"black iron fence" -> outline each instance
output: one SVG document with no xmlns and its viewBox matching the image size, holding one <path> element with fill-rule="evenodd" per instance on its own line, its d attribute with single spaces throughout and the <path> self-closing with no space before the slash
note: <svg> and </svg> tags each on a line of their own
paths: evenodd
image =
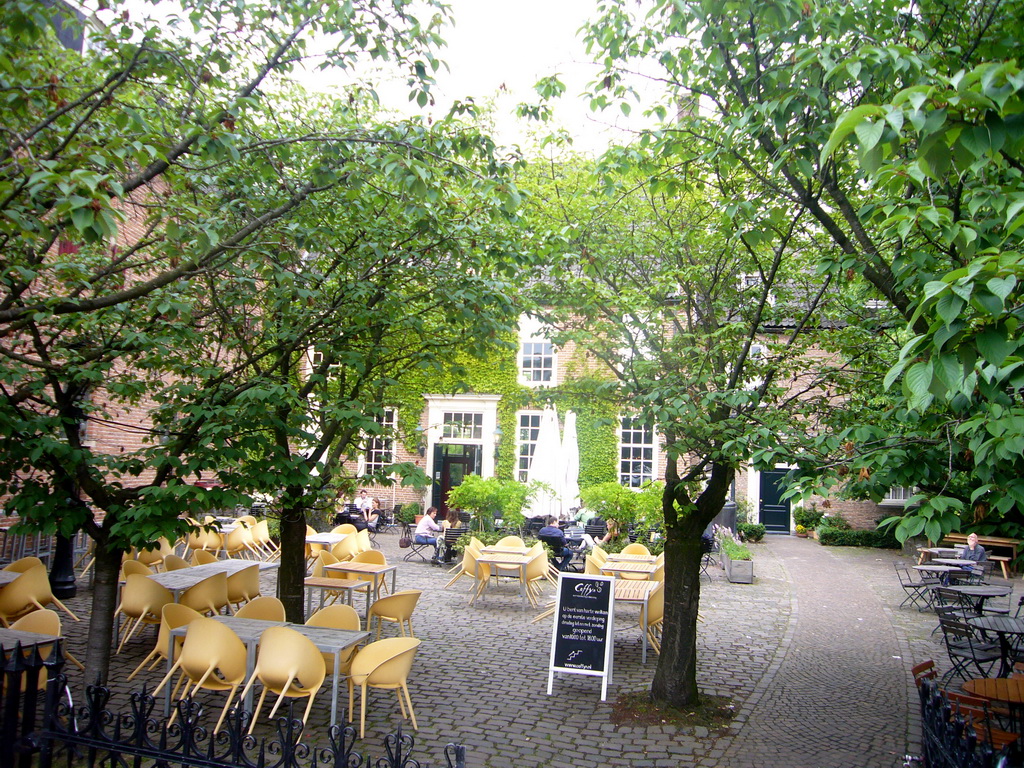
<svg viewBox="0 0 1024 768">
<path fill-rule="evenodd" d="M 300 741 L 304 726 L 290 708 L 288 716 L 278 719 L 274 736 L 258 738 L 247 734 L 251 715 L 239 706 L 231 710 L 220 732 L 208 731 L 202 705 L 189 699 L 179 702 L 176 720 L 169 727 L 165 719 L 154 714 L 158 703 L 146 689 L 130 694 L 128 711 L 113 711 L 111 690 L 98 684 L 87 688 L 84 704 L 73 703 L 62 670 L 64 662 L 59 644 L 49 652 L 36 649 L 26 652 L 19 646 L 8 652 L 0 651 L 3 689 L 0 706 L 0 768 L 29 768 L 37 758 L 39 768 L 59 766 L 129 768 L 144 765 L 154 768 L 346 768 L 426 768 L 430 765 L 414 758 L 415 738 L 400 729 L 384 738 L 385 755 L 375 759 L 355 751 L 356 731 L 351 727 L 330 727 L 326 744 L 313 745 Z M 465 768 L 465 747 L 448 743 L 442 757 L 449 768 Z"/>
<path fill-rule="evenodd" d="M 953 714 L 952 707 L 935 682 L 925 679 L 919 688 L 923 737 L 923 764 L 929 768 L 1008 768 L 1021 765 L 1019 749 L 1011 751 L 995 753 L 987 743 L 980 742 L 971 722 Z"/>
</svg>

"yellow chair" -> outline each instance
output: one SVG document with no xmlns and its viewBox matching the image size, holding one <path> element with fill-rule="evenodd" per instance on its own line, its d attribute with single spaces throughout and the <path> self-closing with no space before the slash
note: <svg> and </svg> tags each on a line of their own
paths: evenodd
<svg viewBox="0 0 1024 768">
<path fill-rule="evenodd" d="M 134 553 L 134 559 L 152 568 L 157 568 L 161 566 L 166 556 L 174 554 L 174 548 L 170 541 L 165 537 L 161 537 L 154 543 L 142 548 L 135 548 Z"/>
<path fill-rule="evenodd" d="M 192 553 L 191 563 L 193 566 L 216 563 L 219 559 L 216 553 L 209 551 L 196 549 Z"/>
<path fill-rule="evenodd" d="M 665 586 L 663 585 L 653 590 L 648 599 L 646 621 L 646 625 L 643 629 L 647 634 L 650 645 L 660 654 L 661 647 L 660 643 L 664 614 L 664 604 Z"/>
<path fill-rule="evenodd" d="M 252 600 L 237 610 L 234 614 L 236 618 L 243 618 L 282 622 L 286 621 L 285 608 L 281 600 L 272 596 L 261 596 Z"/>
<path fill-rule="evenodd" d="M 27 556 L 14 561 L 6 566 L 1 570 L 13 572 L 23 573 L 36 566 L 42 566 L 44 565 L 41 559 L 34 556 Z"/>
<path fill-rule="evenodd" d="M 114 614 L 124 614 L 130 620 L 125 629 L 124 634 L 117 648 L 119 654 L 123 647 L 139 628 L 146 624 L 157 624 L 161 621 L 162 609 L 166 604 L 174 602 L 173 594 L 167 589 L 141 573 L 131 573 L 127 575 L 120 602 Z"/>
<path fill-rule="evenodd" d="M 340 562 L 329 550 L 322 550 L 317 556 L 313 566 L 312 575 L 319 578 L 341 578 L 340 574 L 335 572 L 325 571 L 325 566 L 335 564 Z"/>
<path fill-rule="evenodd" d="M 44 609 L 31 612 L 14 622 L 11 626 L 11 630 L 30 632 L 58 637 L 62 636 L 61 623 L 59 615 L 50 609 Z M 64 656 L 81 670 L 85 669 L 84 665 L 67 650 L 65 641 L 64 648 Z M 40 654 L 43 659 L 49 657 L 49 649 L 44 647 Z M 40 689 L 45 685 L 45 672 L 40 678 Z"/>
<path fill-rule="evenodd" d="M 352 558 L 352 562 L 367 563 L 382 565 L 387 565 L 386 557 L 382 551 L 370 549 L 365 551 L 360 552 Z M 374 593 L 377 594 L 382 585 L 386 593 L 387 589 L 387 583 L 386 574 L 371 574 L 347 574 L 350 578 L 354 577 L 360 580 L 369 581 L 373 586 Z"/>
<path fill-rule="evenodd" d="M 268 520 L 259 520 L 253 529 L 253 540 L 254 546 L 261 554 L 263 558 L 269 561 L 280 557 L 280 548 L 270 535 Z"/>
<path fill-rule="evenodd" d="M 462 562 L 456 565 L 450 572 L 458 571 L 454 577 L 445 585 L 445 589 L 451 586 L 464 576 L 467 576 L 475 580 L 477 576 L 477 557 L 480 551 L 471 544 L 464 549 Z M 490 578 L 489 566 L 483 565 L 480 571 L 487 571 L 486 578 Z"/>
<path fill-rule="evenodd" d="M 545 551 L 533 556 L 526 566 L 525 574 L 520 577 L 525 579 L 524 588 L 529 599 L 534 608 L 538 608 L 538 600 L 540 593 L 540 583 L 548 580 L 549 562 Z"/>
<path fill-rule="evenodd" d="M 322 654 L 313 642 L 295 630 L 285 627 L 270 627 L 261 634 L 256 666 L 241 695 L 242 699 L 257 680 L 264 686 L 252 717 L 249 734 L 254 728 L 268 691 L 272 691 L 279 695 L 268 717 L 272 720 L 284 698 L 309 698 L 302 720 L 307 723 L 316 694 L 322 686 L 326 675 L 326 668 Z"/>
<path fill-rule="evenodd" d="M 186 544 L 189 550 L 196 551 L 209 551 L 216 554 L 222 547 L 223 540 L 220 533 L 209 529 L 199 524 L 192 520 L 194 527 L 187 537 Z"/>
<path fill-rule="evenodd" d="M 245 525 L 250 528 L 255 528 L 258 523 L 256 517 L 252 515 L 244 515 L 237 518 L 239 524 Z"/>
<path fill-rule="evenodd" d="M 163 606 L 156 644 L 153 649 L 142 661 L 128 677 L 126 681 L 131 681 L 148 663 L 150 672 L 162 661 L 166 661 L 168 648 L 170 640 L 170 631 L 180 626 L 188 626 L 193 620 L 203 617 L 200 613 L 186 606 L 172 602 Z M 176 639 L 174 647 L 174 661 L 178 658 L 181 646 L 184 641 L 184 637 Z"/>
<path fill-rule="evenodd" d="M 525 544 L 522 538 L 517 536 L 506 536 L 498 541 L 495 546 L 502 547 L 516 547 L 525 548 Z"/>
<path fill-rule="evenodd" d="M 343 604 L 336 604 L 319 609 L 305 621 L 306 626 L 326 627 L 338 629 L 361 630 L 361 619 L 353 607 Z"/>
<path fill-rule="evenodd" d="M 649 580 L 664 583 L 665 579 L 665 567 L 663 563 L 660 563 L 650 575 Z"/>
<path fill-rule="evenodd" d="M 346 523 L 334 527 L 331 531 L 331 533 L 338 534 L 356 534 L 358 531 L 354 524 Z"/>
<path fill-rule="evenodd" d="M 370 538 L 368 529 L 363 529 L 356 532 L 355 536 L 357 553 L 367 552 L 372 550 L 372 543 Z"/>
<path fill-rule="evenodd" d="M 229 575 L 226 580 L 227 600 L 238 609 L 242 604 L 258 598 L 261 594 L 259 565 L 254 564 Z"/>
<path fill-rule="evenodd" d="M 650 556 L 650 551 L 646 546 L 640 543 L 630 543 L 621 550 L 621 554 L 634 554 Z"/>
<path fill-rule="evenodd" d="M 414 729 L 418 730 L 414 712 L 407 686 L 407 681 L 420 640 L 413 638 L 400 637 L 381 640 L 368 645 L 356 653 L 352 661 L 348 679 L 349 695 L 349 723 L 354 719 L 354 691 L 356 684 L 361 688 L 360 738 L 365 738 L 365 723 L 367 688 L 395 689 L 403 719 L 406 719 L 406 706 Z"/>
<path fill-rule="evenodd" d="M 191 564 L 183 558 L 175 554 L 165 555 L 163 562 L 164 571 L 171 571 L 190 568 Z"/>
<path fill-rule="evenodd" d="M 142 575 L 147 576 L 152 575 L 153 571 L 150 567 L 139 561 L 130 559 L 124 561 L 121 568 L 122 574 L 122 579 L 126 579 L 128 575 Z"/>
<path fill-rule="evenodd" d="M 12 582 L 0 589 L 0 622 L 7 628 L 10 622 L 38 609 L 45 609 L 51 602 L 77 621 L 80 619 L 52 594 L 45 566 L 41 562 L 37 565 L 32 565 Z"/>
<path fill-rule="evenodd" d="M 189 624 L 184 643 L 176 661 L 154 691 L 155 697 L 180 668 L 185 674 L 186 683 L 180 698 L 184 698 L 202 689 L 217 691 L 228 691 L 228 697 L 214 730 L 214 734 L 218 731 L 237 691 L 245 681 L 246 667 L 246 650 L 244 644 L 230 628 L 212 619 L 202 617 L 192 620 Z M 168 721 L 168 726 L 172 723 L 176 714 L 176 710 Z"/>
<path fill-rule="evenodd" d="M 262 553 L 258 552 L 256 548 L 253 532 L 243 524 L 239 524 L 224 537 L 223 547 L 227 557 L 233 557 L 262 559 Z"/>
<path fill-rule="evenodd" d="M 342 562 L 350 560 L 359 552 L 357 538 L 349 534 L 346 538 L 332 547 L 331 552 L 338 560 Z"/>
<path fill-rule="evenodd" d="M 321 551 L 324 551 L 326 545 L 318 543 L 305 543 L 305 558 L 308 566 L 310 562 L 314 560 Z M 316 529 L 308 525 L 306 527 L 306 537 L 318 534 L 317 533 Z"/>
<path fill-rule="evenodd" d="M 606 551 L 599 546 L 595 546 L 592 550 L 590 554 L 595 560 L 599 565 L 603 565 L 608 559 L 608 555 Z"/>
<path fill-rule="evenodd" d="M 380 639 L 383 621 L 398 623 L 402 636 L 406 636 L 405 627 L 408 626 L 408 635 L 414 637 L 411 620 L 411 616 L 422 593 L 421 590 L 403 590 L 386 597 L 376 600 L 370 607 L 367 617 L 366 632 L 372 631 L 373 620 L 377 619 L 377 639 Z"/>
<path fill-rule="evenodd" d="M 218 614 L 228 604 L 227 577 L 224 572 L 214 574 L 184 591 L 181 595 L 178 602 L 202 613 Z"/>
<path fill-rule="evenodd" d="M 601 565 L 595 558 L 588 554 L 585 558 L 585 567 L 584 571 L 585 575 L 602 575 Z"/>
</svg>

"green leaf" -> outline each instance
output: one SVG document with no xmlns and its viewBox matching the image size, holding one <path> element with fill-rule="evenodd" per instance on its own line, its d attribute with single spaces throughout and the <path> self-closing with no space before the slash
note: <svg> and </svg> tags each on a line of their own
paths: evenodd
<svg viewBox="0 0 1024 768">
<path fill-rule="evenodd" d="M 881 108 L 876 105 L 865 104 L 854 108 L 841 117 L 838 121 L 821 152 L 821 162 L 827 161 L 835 151 L 838 146 L 867 118 L 881 114 Z"/>
</svg>

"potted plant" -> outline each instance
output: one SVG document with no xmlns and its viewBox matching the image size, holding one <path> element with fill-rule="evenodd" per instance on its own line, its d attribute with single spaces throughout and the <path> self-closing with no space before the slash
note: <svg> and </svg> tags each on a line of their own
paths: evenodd
<svg viewBox="0 0 1024 768">
<path fill-rule="evenodd" d="M 802 538 L 807 538 L 809 534 L 807 528 L 804 526 L 799 524 L 795 526 L 795 536 Z"/>
<path fill-rule="evenodd" d="M 753 568 L 752 555 L 746 546 L 737 541 L 731 530 L 717 525 L 714 530 L 719 546 L 721 564 L 729 581 L 733 583 L 753 583 Z"/>
</svg>

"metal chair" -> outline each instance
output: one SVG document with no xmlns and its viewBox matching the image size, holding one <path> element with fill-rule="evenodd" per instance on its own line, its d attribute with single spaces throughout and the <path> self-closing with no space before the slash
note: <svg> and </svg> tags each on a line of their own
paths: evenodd
<svg viewBox="0 0 1024 768">
<path fill-rule="evenodd" d="M 977 670 L 981 677 L 991 677 L 992 669 L 1001 661 L 1001 653 L 997 644 L 985 641 L 976 635 L 973 627 L 965 621 L 951 616 L 940 615 L 940 624 L 943 634 L 943 638 L 952 667 L 942 678 L 943 686 L 955 675 L 959 675 L 965 680 L 978 676 L 971 673 L 971 667 Z"/>
<path fill-rule="evenodd" d="M 905 564 L 896 562 L 894 567 L 902 588 L 907 595 L 899 607 L 901 608 L 909 604 L 913 607 L 917 607 L 919 611 L 924 611 L 931 607 L 930 584 L 915 578 Z"/>
</svg>

